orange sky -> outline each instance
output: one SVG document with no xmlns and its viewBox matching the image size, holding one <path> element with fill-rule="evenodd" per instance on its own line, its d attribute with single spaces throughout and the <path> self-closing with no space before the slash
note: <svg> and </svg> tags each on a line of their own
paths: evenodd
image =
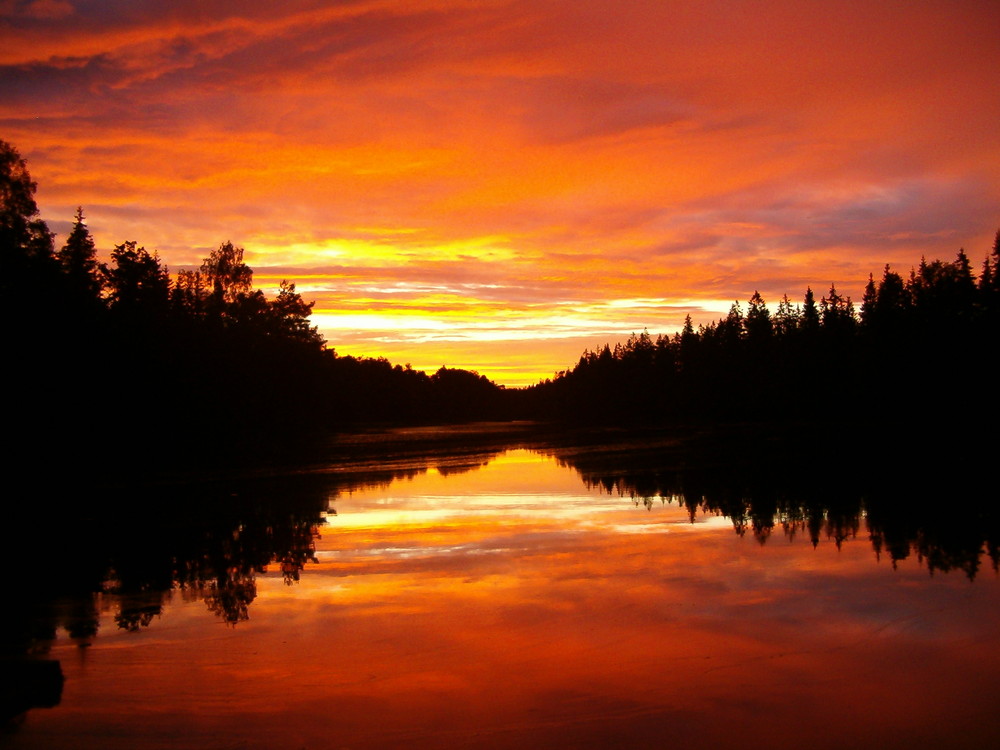
<svg viewBox="0 0 1000 750">
<path fill-rule="evenodd" d="M 506 384 L 527 384 L 573 364 L 582 351 L 642 330 L 673 332 L 689 311 L 697 322 L 710 322 L 758 288 L 773 305 L 783 292 L 800 299 L 807 284 L 824 293 L 831 282 L 857 299 L 867 275 L 889 262 L 905 273 L 922 255 L 949 258 L 962 246 L 979 265 L 1000 223 L 1000 6 L 995 0 L 720 2 L 542 0 L 266 1 L 0 0 L 0 135 L 27 157 L 44 217 L 62 240 L 80 204 L 103 253 L 128 238 L 157 251 L 172 269 L 194 264 L 227 239 L 243 247 L 264 289 L 287 277 L 315 304 L 315 321 L 339 353 L 379 355 L 423 369 L 467 366 Z"/>
</svg>

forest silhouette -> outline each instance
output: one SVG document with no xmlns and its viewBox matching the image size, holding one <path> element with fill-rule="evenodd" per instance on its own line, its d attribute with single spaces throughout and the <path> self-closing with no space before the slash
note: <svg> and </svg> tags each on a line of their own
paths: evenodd
<svg viewBox="0 0 1000 750">
<path fill-rule="evenodd" d="M 5 453 L 9 470 L 44 478 L 112 484 L 172 475 L 179 467 L 195 472 L 272 461 L 296 461 L 321 448 L 330 433 L 376 425 L 434 424 L 492 420 L 536 420 L 568 425 L 632 425 L 686 428 L 749 422 L 773 429 L 797 429 L 820 450 L 848 455 L 851 440 L 934 443 L 977 442 L 976 432 L 996 422 L 997 411 L 993 363 L 1000 312 L 1000 231 L 977 276 L 963 249 L 952 262 L 922 259 L 906 278 L 886 265 L 879 278 L 871 275 L 859 308 L 833 285 L 818 301 L 810 287 L 799 304 L 783 296 L 773 313 L 760 294 L 734 304 L 726 318 L 696 327 L 689 315 L 681 332 L 654 337 L 644 331 L 619 344 L 584 353 L 573 367 L 529 388 L 507 390 L 475 372 L 443 367 L 431 375 L 378 358 L 339 356 L 309 321 L 312 306 L 286 281 L 272 299 L 253 286 L 253 271 L 244 261 L 242 248 L 225 241 L 198 267 L 171 274 L 158 256 L 130 239 L 114 247 L 107 263 L 101 262 L 81 208 L 62 248 L 39 214 L 26 164 L 12 145 L 0 141 L 0 309 L 8 351 L 6 392 L 14 445 Z"/>
<path fill-rule="evenodd" d="M 100 473 L 109 484 L 169 474 L 178 464 L 196 471 L 269 460 L 294 460 L 332 431 L 374 424 L 403 424 L 504 418 L 503 389 L 474 372 L 443 367 L 431 375 L 378 358 L 339 357 L 309 321 L 312 306 L 286 281 L 271 300 L 253 286 L 253 270 L 243 261 L 243 249 L 224 241 L 198 268 L 171 275 L 158 256 L 131 240 L 113 247 L 108 264 L 100 262 L 81 208 L 63 247 L 58 248 L 34 201 L 35 186 L 17 149 L 0 140 L 0 314 L 10 359 L 6 389 L 9 421 L 16 437 L 5 458 L 12 472 L 35 472 L 50 481 L 54 471 L 78 482 Z"/>
<path fill-rule="evenodd" d="M 836 431 L 838 425 L 856 421 L 858 433 L 892 435 L 906 427 L 923 426 L 927 432 L 951 426 L 982 424 L 996 413 L 994 368 L 1000 310 L 1000 230 L 977 278 L 963 249 L 953 262 L 922 259 L 906 279 L 886 265 L 879 280 L 870 275 L 859 311 L 833 284 L 818 303 L 810 287 L 799 305 L 784 296 L 773 314 L 756 291 L 745 307 L 736 301 L 725 318 L 696 329 L 689 315 L 682 331 L 672 336 L 633 335 L 626 343 L 584 353 L 574 367 L 526 391 L 532 413 L 591 423 L 706 424 L 745 421 L 776 424 L 811 423 L 820 431 Z"/>
</svg>

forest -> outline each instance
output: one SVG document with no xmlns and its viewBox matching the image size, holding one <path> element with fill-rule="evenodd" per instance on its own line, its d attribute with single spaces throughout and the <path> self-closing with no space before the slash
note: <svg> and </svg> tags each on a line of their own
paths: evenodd
<svg viewBox="0 0 1000 750">
<path fill-rule="evenodd" d="M 530 408 L 536 414 L 591 423 L 786 423 L 809 422 L 826 431 L 851 423 L 859 433 L 890 433 L 917 425 L 988 425 L 996 414 L 995 364 L 1000 316 L 1000 230 L 978 276 L 963 249 L 952 262 L 922 259 L 905 277 L 886 265 L 878 278 L 870 274 L 859 308 L 833 285 L 819 300 L 809 287 L 800 305 L 783 296 L 772 313 L 758 292 L 744 305 L 736 301 L 725 318 L 695 328 L 689 315 L 681 331 L 672 336 L 634 335 L 624 343 L 584 352 L 573 368 L 529 389 Z"/>
<path fill-rule="evenodd" d="M 191 470 L 304 459 L 334 431 L 380 425 L 523 419 L 570 425 L 686 427 L 749 423 L 794 429 L 808 424 L 808 439 L 841 451 L 845 433 L 878 439 L 920 434 L 952 443 L 973 438 L 957 431 L 991 426 L 998 415 L 994 365 L 1000 304 L 1000 231 L 978 274 L 963 249 L 953 261 L 923 260 L 905 276 L 887 266 L 869 279 L 859 306 L 833 286 L 818 300 L 810 287 L 799 304 L 784 296 L 772 311 L 758 292 L 719 321 L 696 326 L 690 317 L 675 335 L 634 334 L 627 342 L 584 352 L 574 367 L 527 389 L 504 389 L 474 372 L 443 367 L 431 375 L 378 358 L 340 357 L 309 322 L 312 305 L 288 282 L 270 299 L 253 285 L 253 270 L 243 261 L 243 249 L 227 241 L 211 252 L 198 269 L 171 273 L 156 254 L 129 239 L 114 247 L 107 263 L 101 262 L 81 208 L 63 245 L 58 248 L 34 201 L 36 186 L 16 148 L 0 140 L 0 312 L 7 349 L 7 415 L 14 446 L 5 455 L 9 470 L 35 474 L 41 482 L 97 474 L 111 482 Z"/>
<path fill-rule="evenodd" d="M 7 422 L 14 438 L 5 458 L 9 469 L 51 482 L 55 473 L 77 479 L 99 472 L 111 482 L 171 474 L 179 467 L 197 471 L 269 461 L 294 461 L 304 458 L 332 431 L 369 425 L 501 418 L 503 389 L 477 373 L 444 367 L 431 375 L 378 358 L 339 357 L 309 321 L 312 306 L 287 282 L 271 300 L 253 286 L 253 270 L 243 261 L 243 249 L 224 241 L 198 268 L 171 274 L 158 256 L 131 240 L 113 247 L 108 264 L 100 262 L 81 208 L 63 247 L 55 247 L 54 236 L 40 216 L 34 197 L 36 186 L 16 148 L 0 140 L 0 315 L 8 351 L 6 388 Z"/>
</svg>

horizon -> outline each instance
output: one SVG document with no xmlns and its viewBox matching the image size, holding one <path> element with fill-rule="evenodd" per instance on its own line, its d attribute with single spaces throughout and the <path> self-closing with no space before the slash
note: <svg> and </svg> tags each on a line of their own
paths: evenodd
<svg viewBox="0 0 1000 750">
<path fill-rule="evenodd" d="M 283 278 L 315 304 L 312 321 L 339 355 L 378 356 L 431 373 L 442 366 L 473 370 L 507 386 L 531 385 L 575 364 L 581 353 L 643 332 L 672 335 L 689 313 L 696 324 L 713 322 L 759 289 L 772 311 L 783 294 L 799 304 L 807 286 L 821 298 L 832 284 L 858 303 L 865 281 L 888 264 L 904 276 L 923 256 L 951 261 L 962 247 L 978 273 L 1000 223 L 1000 37 L 1000 6 L 988 1 L 956 4 L 786 2 L 707 9 L 696 3 L 593 4 L 458 1 L 317 3 L 177 4 L 37 0 L 0 5 L 0 134 L 27 159 L 42 217 L 63 242 L 81 205 L 102 258 L 127 239 L 156 251 L 172 272 L 194 266 L 226 240 L 244 248 L 256 285 L 271 294 Z"/>
</svg>

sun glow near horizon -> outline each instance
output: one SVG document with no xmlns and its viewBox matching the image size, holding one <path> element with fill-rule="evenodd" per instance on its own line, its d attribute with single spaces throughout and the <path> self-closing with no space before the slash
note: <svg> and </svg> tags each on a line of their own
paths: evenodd
<svg viewBox="0 0 1000 750">
<path fill-rule="evenodd" d="M 393 278 L 392 272 L 369 268 L 314 269 L 304 274 L 292 268 L 297 291 L 314 304 L 311 320 L 340 356 L 383 357 L 393 363 L 431 372 L 443 366 L 473 370 L 509 388 L 532 385 L 572 366 L 585 350 L 614 344 L 642 332 L 670 335 L 680 330 L 687 315 L 700 322 L 710 322 L 724 315 L 735 300 L 653 297 L 599 297 L 599 293 L 549 283 L 545 279 L 495 278 L 491 282 L 488 275 L 456 271 L 449 280 L 447 270 L 410 279 Z M 255 273 L 255 282 L 270 294 L 289 276 L 282 270 L 265 269 Z"/>
<path fill-rule="evenodd" d="M 522 386 L 534 384 L 572 366 L 584 350 L 614 344 L 646 329 L 655 334 L 671 335 L 682 328 L 684 317 L 716 318 L 733 303 L 720 301 L 618 300 L 596 303 L 570 302 L 540 306 L 527 305 L 516 307 L 501 302 L 468 298 L 441 300 L 438 296 L 377 301 L 353 298 L 336 307 L 315 307 L 312 320 L 339 354 L 372 357 L 384 356 L 395 364 L 407 363 L 420 370 L 432 371 L 443 365 L 474 370 L 505 386 Z"/>
</svg>

